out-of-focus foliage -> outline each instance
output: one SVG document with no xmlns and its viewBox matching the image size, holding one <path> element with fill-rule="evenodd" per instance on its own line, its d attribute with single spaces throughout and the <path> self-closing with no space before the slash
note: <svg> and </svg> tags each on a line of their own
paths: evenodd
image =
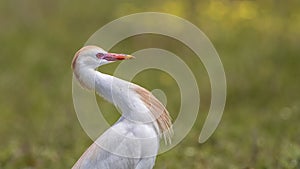
<svg viewBox="0 0 300 169">
<path fill-rule="evenodd" d="M 91 142 L 80 126 L 73 108 L 71 88 L 72 73 L 70 67 L 72 56 L 97 29 L 116 18 L 132 13 L 150 11 L 171 13 L 187 19 L 200 28 L 209 37 L 219 53 L 226 72 L 228 88 L 227 103 L 222 121 L 214 135 L 204 144 L 197 143 L 197 138 L 209 107 L 210 93 L 209 81 L 203 65 L 190 50 L 176 40 L 156 35 L 143 35 L 130 38 L 117 45 L 113 50 L 126 53 L 149 47 L 157 47 L 169 50 L 179 55 L 190 66 L 194 73 L 200 75 L 197 79 L 200 85 L 201 103 L 200 114 L 193 129 L 185 140 L 170 151 L 158 156 L 155 168 L 211 168 L 215 169 L 232 168 L 300 168 L 300 137 L 299 124 L 300 114 L 299 79 L 300 57 L 300 1 L 277 1 L 273 0 L 259 1 L 202 1 L 190 0 L 164 1 L 116 0 L 106 1 L 94 0 L 90 1 L 42 0 L 1 0 L 0 5 L 0 82 L 0 169 L 22 168 L 70 168 Z M 158 71 L 148 71 L 138 75 L 134 81 L 148 88 L 161 88 L 168 91 L 168 109 L 172 112 L 178 111 L 178 89 L 173 80 L 166 74 Z M 105 111 L 105 116 L 109 121 L 114 122 L 117 111 L 99 97 L 98 102 Z M 116 65 L 107 65 L 103 70 L 111 74 Z M 176 117 L 176 113 L 171 114 Z"/>
</svg>

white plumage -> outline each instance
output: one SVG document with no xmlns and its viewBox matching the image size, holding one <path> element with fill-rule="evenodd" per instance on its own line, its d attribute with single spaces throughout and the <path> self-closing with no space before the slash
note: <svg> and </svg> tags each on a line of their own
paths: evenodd
<svg viewBox="0 0 300 169">
<path fill-rule="evenodd" d="M 109 75 L 94 70 L 99 66 L 119 60 L 134 58 L 130 55 L 109 53 L 96 46 L 85 46 L 76 53 L 72 63 L 72 68 L 75 76 L 83 88 L 94 90 L 100 95 L 108 101 L 112 103 L 120 109 L 122 113 L 121 118 L 110 128 L 106 131 L 90 146 L 73 167 L 73 169 L 152 169 L 154 165 L 156 156 L 159 148 L 159 139 L 163 136 L 166 142 L 170 142 L 172 132 L 171 119 L 168 112 L 162 104 L 147 90 L 137 85 Z"/>
</svg>

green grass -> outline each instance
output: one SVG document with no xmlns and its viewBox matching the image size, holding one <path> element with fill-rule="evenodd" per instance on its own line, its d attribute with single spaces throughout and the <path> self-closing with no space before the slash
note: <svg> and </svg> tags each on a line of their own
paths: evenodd
<svg viewBox="0 0 300 169">
<path fill-rule="evenodd" d="M 96 30 L 110 21 L 127 14 L 147 11 L 168 12 L 183 17 L 199 27 L 209 37 L 216 48 L 224 65 L 228 86 L 226 107 L 221 123 L 212 137 L 205 144 L 199 144 L 197 140 L 209 108 L 210 100 L 210 86 L 208 76 L 202 64 L 188 48 L 176 40 L 157 35 L 142 35 L 129 38 L 116 45 L 112 51 L 124 53 L 150 47 L 167 49 L 178 55 L 189 65 L 193 72 L 198 74 L 197 80 L 201 94 L 201 105 L 196 123 L 186 138 L 172 150 L 158 156 L 155 168 L 160 169 L 202 168 L 221 169 L 225 168 L 236 169 L 300 169 L 300 138 L 299 121 L 300 117 L 299 76 L 300 59 L 299 54 L 300 25 L 299 2 L 293 1 L 276 2 L 272 1 L 213 1 L 209 2 L 187 1 L 124 1 L 92 1 L 88 2 L 78 1 L 11 1 L 5 0 L 0 2 L 0 65 L 1 69 L 0 100 L 0 169 L 59 168 L 70 168 L 92 142 L 81 128 L 72 104 L 72 74 L 70 66 L 73 55 Z M 178 115 L 178 87 L 173 79 L 163 72 L 155 71 L 146 71 L 139 74 L 133 81 L 150 89 L 159 88 L 168 92 L 168 108 L 174 118 Z M 97 98 L 109 122 L 113 123 L 118 115 L 116 109 L 101 98 Z M 113 64 L 100 69 L 105 72 L 112 73 L 118 64 Z"/>
</svg>

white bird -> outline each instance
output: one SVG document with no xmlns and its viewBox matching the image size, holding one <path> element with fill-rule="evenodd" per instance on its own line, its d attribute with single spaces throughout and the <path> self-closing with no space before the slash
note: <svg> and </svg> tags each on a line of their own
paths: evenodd
<svg viewBox="0 0 300 169">
<path fill-rule="evenodd" d="M 90 90 L 94 90 L 101 96 L 113 104 L 121 110 L 122 115 L 118 121 L 101 135 L 85 152 L 75 164 L 72 169 L 152 169 L 155 163 L 156 156 L 158 152 L 160 139 L 163 137 L 166 142 L 170 142 L 173 133 L 171 119 L 170 115 L 164 106 L 147 90 L 137 85 L 121 79 L 96 71 L 99 66 L 120 60 L 135 58 L 131 55 L 121 54 L 109 53 L 96 46 L 85 46 L 76 53 L 73 59 L 72 64 L 73 74 L 83 88 Z"/>
</svg>

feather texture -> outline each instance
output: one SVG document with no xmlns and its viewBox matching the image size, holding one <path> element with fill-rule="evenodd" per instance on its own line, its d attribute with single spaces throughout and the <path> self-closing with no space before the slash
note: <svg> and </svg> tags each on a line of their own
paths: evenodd
<svg viewBox="0 0 300 169">
<path fill-rule="evenodd" d="M 138 86 L 133 89 L 136 91 L 140 98 L 145 104 L 149 110 L 153 117 L 154 115 L 155 120 L 157 123 L 161 134 L 163 135 L 165 142 L 171 144 L 171 138 L 173 134 L 172 126 L 171 117 L 169 114 L 169 113 L 165 107 L 156 97 L 152 95 L 152 93 L 145 89 L 141 87 Z"/>
</svg>

